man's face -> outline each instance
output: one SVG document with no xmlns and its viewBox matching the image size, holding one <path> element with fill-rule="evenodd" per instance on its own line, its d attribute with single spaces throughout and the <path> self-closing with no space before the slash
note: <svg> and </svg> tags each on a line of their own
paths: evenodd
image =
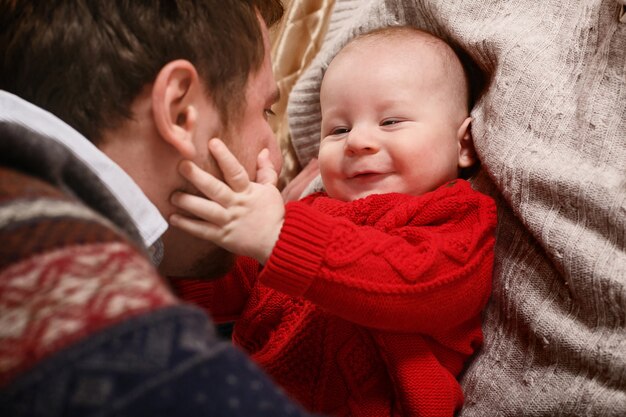
<svg viewBox="0 0 626 417">
<path fill-rule="evenodd" d="M 283 162 L 276 138 L 268 122 L 268 117 L 271 113 L 271 107 L 278 99 L 278 89 L 274 78 L 269 51 L 269 35 L 265 24 L 261 22 L 266 54 L 261 69 L 250 75 L 246 88 L 244 107 L 240 116 L 226 132 L 222 132 L 221 137 L 246 170 L 251 179 L 256 179 L 257 159 L 259 152 L 265 148 L 269 150 L 271 160 L 279 173 Z M 179 230 L 171 227 L 163 238 L 165 256 L 161 269 L 164 274 L 171 276 L 182 276 L 202 278 L 213 278 L 224 274 L 232 267 L 233 255 L 209 242 L 195 238 Z M 201 160 L 194 161 L 200 166 L 220 179 L 222 174 L 217 170 L 215 162 L 206 157 L 206 152 L 200 152 Z M 206 149 L 206 140 L 203 145 Z"/>
<path fill-rule="evenodd" d="M 241 116 L 223 136 L 223 140 L 246 170 L 250 178 L 254 180 L 256 177 L 257 157 L 260 151 L 265 148 L 269 149 L 271 161 L 279 174 L 282 166 L 282 158 L 278 144 L 268 120 L 272 112 L 271 107 L 279 100 L 279 93 L 272 70 L 271 60 L 268 52 L 270 47 L 267 29 L 263 23 L 264 42 L 266 55 L 261 68 L 249 78 L 245 97 L 246 103 Z"/>
</svg>

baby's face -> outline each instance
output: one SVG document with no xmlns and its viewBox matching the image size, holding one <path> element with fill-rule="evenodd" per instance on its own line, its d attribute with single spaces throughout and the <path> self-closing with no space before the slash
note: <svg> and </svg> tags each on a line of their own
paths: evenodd
<svg viewBox="0 0 626 417">
<path fill-rule="evenodd" d="M 345 201 L 350 201 L 373 194 L 394 192 L 421 195 L 457 177 L 460 161 L 459 129 L 466 117 L 451 109 L 449 88 L 442 88 L 445 78 L 433 59 L 427 52 L 408 56 L 406 50 L 393 44 L 377 42 L 346 49 L 333 60 L 324 77 L 321 89 L 322 128 L 319 155 L 320 172 L 327 192 L 332 197 Z"/>
</svg>

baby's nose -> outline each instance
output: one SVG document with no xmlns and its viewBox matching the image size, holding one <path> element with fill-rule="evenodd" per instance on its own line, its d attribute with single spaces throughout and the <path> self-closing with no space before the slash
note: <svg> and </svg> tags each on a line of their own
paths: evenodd
<svg viewBox="0 0 626 417">
<path fill-rule="evenodd" d="M 369 154 L 378 152 L 379 148 L 379 144 L 374 134 L 366 129 L 357 129 L 353 128 L 348 134 L 346 142 L 346 152 L 352 155 Z"/>
</svg>

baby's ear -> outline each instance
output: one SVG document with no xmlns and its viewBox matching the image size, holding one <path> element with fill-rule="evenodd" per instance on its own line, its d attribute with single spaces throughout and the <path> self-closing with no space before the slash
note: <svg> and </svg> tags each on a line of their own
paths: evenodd
<svg viewBox="0 0 626 417">
<path fill-rule="evenodd" d="M 459 153 L 458 164 L 459 168 L 467 168 L 473 165 L 477 159 L 474 147 L 471 131 L 471 125 L 472 119 L 471 117 L 467 117 L 457 131 L 457 137 L 459 148 Z"/>
</svg>

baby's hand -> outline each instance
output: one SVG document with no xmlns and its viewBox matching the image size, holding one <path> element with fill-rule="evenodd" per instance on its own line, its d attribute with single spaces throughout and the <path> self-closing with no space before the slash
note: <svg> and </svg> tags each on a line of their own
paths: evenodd
<svg viewBox="0 0 626 417">
<path fill-rule="evenodd" d="M 250 181 L 246 171 L 228 149 L 223 142 L 213 138 L 209 143 L 209 150 L 217 162 L 224 176 L 224 182 L 204 171 L 191 161 L 183 161 L 179 168 L 180 173 L 196 187 L 206 198 L 181 192 L 173 193 L 171 200 L 174 205 L 197 217 L 193 219 L 176 213 L 169 218 L 171 224 L 195 236 L 212 242 L 234 253 L 254 258 L 262 263 L 266 262 L 278 238 L 284 217 L 284 203 L 280 192 L 275 186 L 277 175 L 265 148 L 258 156 L 257 182 Z"/>
</svg>

